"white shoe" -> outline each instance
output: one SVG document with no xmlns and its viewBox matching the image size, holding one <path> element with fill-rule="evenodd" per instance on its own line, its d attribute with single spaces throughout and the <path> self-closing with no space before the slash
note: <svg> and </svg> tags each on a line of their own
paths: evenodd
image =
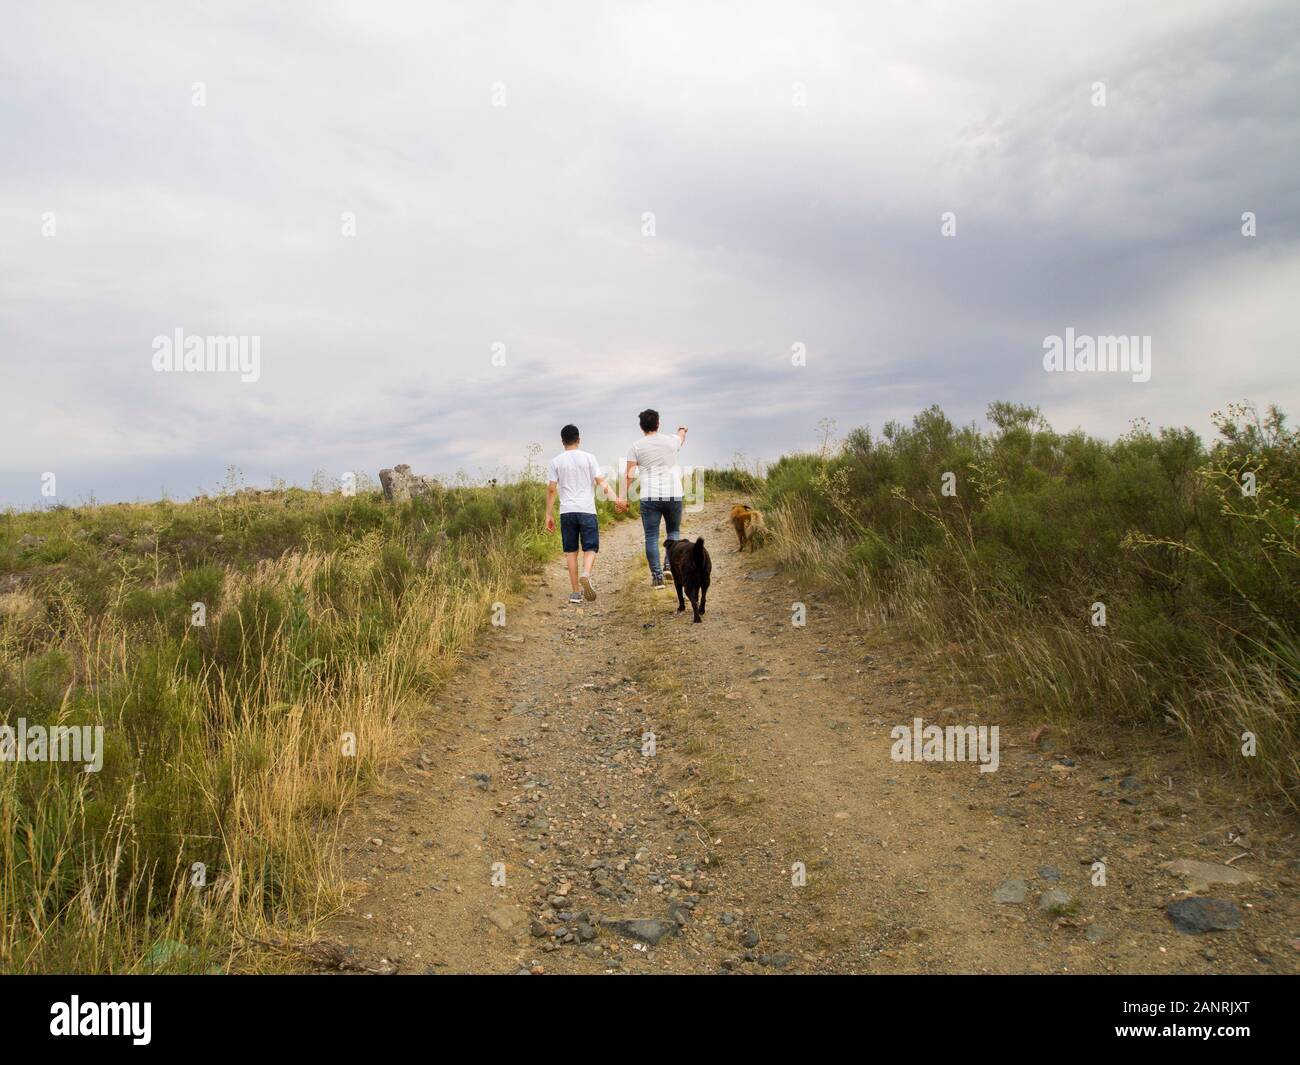
<svg viewBox="0 0 1300 1065">
<path fill-rule="evenodd" d="M 580 583 L 584 598 L 588 601 L 596 601 L 597 595 L 591 576 L 587 574 L 583 574 L 580 578 Z"/>
</svg>

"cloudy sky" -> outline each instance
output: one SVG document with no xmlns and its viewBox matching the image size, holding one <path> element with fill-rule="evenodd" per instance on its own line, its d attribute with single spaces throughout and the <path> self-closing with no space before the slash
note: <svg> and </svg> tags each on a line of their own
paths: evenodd
<svg viewBox="0 0 1300 1065">
<path fill-rule="evenodd" d="M 1135 417 L 1209 431 L 1209 412 L 1244 397 L 1300 414 L 1295 318 L 1300 279 L 1300 5 L 1235 0 L 829 3 L 101 3 L 9 5 L 0 58 L 0 504 L 33 505 L 50 471 L 62 501 L 181 497 L 218 486 L 232 465 L 253 485 L 409 463 L 418 471 L 479 477 L 522 466 L 532 442 L 557 451 L 559 426 L 573 420 L 602 461 L 614 463 L 637 434 L 635 412 L 655 405 L 668 427 L 687 422 L 694 461 L 764 460 L 817 442 L 819 420 L 876 427 L 937 402 L 957 421 L 979 420 L 994 399 L 1038 403 L 1054 425 L 1115 436 Z M 1075 332 L 1151 336 L 1152 379 L 1044 372 L 1044 337 Z M 259 337 L 261 377 L 154 371 L 154 337 L 184 334 Z M 1254 212 L 1257 236 L 1242 236 L 1242 213 Z"/>
</svg>

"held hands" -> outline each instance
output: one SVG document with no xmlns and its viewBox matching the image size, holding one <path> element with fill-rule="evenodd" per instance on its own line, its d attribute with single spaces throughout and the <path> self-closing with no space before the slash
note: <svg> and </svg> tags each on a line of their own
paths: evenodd
<svg viewBox="0 0 1300 1065">
<path fill-rule="evenodd" d="M 629 505 L 627 500 L 620 498 L 614 501 L 615 510 L 619 513 L 623 513 L 627 512 Z"/>
</svg>

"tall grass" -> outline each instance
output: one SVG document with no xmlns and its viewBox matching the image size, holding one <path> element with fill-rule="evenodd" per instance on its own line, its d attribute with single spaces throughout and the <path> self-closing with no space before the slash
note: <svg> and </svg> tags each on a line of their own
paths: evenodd
<svg viewBox="0 0 1300 1065">
<path fill-rule="evenodd" d="M 254 942 L 303 933 L 340 903 L 342 887 L 333 862 L 333 830 L 340 812 L 411 740 L 416 721 L 492 611 L 555 547 L 540 531 L 543 491 L 532 482 L 499 487 L 449 489 L 395 508 L 370 492 L 347 498 L 297 490 L 226 496 L 191 504 L 95 507 L 0 515 L 0 705 L 3 723 L 103 725 L 106 757 L 98 774 L 67 763 L 0 763 L 0 969 L 7 971 L 129 972 L 265 966 Z M 206 608 L 206 624 L 193 625 L 195 602 Z"/>
<path fill-rule="evenodd" d="M 714 498 L 718 493 L 757 498 L 763 487 L 763 478 L 760 469 L 748 469 L 738 461 L 730 467 L 722 468 L 707 468 L 703 470 L 704 491 L 706 498 Z"/>
<path fill-rule="evenodd" d="M 865 618 L 898 620 L 1000 690 L 1062 719 L 1092 716 L 1113 723 L 1173 723 L 1197 753 L 1214 759 L 1233 782 L 1254 786 L 1294 807 L 1300 799 L 1300 548 L 1300 438 L 1279 412 L 1237 405 L 1215 417 L 1221 436 L 1209 449 L 1189 429 L 1153 432 L 1142 424 L 1115 442 L 1053 431 L 1033 409 L 998 403 L 989 410 L 990 431 L 954 427 L 937 407 L 924 411 L 908 426 L 890 423 L 878 439 L 865 429 L 852 432 L 837 451 L 786 456 L 769 469 L 765 498 L 778 558 L 808 580 L 832 585 L 851 598 Z M 1243 755 L 1250 733 L 1255 755 Z"/>
</svg>

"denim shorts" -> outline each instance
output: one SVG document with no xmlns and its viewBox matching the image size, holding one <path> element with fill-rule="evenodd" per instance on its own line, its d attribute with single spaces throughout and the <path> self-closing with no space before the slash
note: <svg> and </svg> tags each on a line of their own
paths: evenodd
<svg viewBox="0 0 1300 1065">
<path fill-rule="evenodd" d="M 599 551 L 599 529 L 596 515 L 591 513 L 565 513 L 560 515 L 560 528 L 564 553 L 572 553 L 579 550 L 579 541 L 583 551 Z"/>
</svg>

